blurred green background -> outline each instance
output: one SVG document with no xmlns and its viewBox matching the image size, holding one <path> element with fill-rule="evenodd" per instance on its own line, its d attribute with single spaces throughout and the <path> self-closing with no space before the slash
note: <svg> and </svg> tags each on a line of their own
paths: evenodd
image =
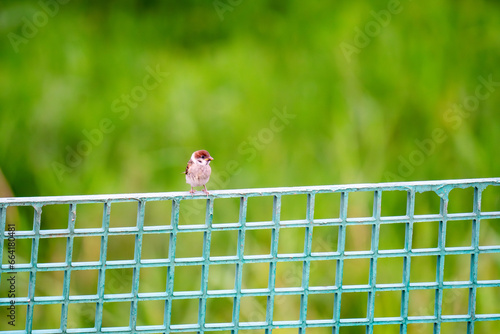
<svg viewBox="0 0 500 334">
<path fill-rule="evenodd" d="M 465 1 L 339 1 L 333 2 L 217 0 L 213 1 L 45 1 L 1 1 L 0 6 L 0 167 L 0 196 L 26 196 L 170 191 L 189 190 L 181 173 L 193 150 L 207 149 L 215 159 L 209 189 L 243 188 L 484 177 L 499 176 L 500 104 L 500 3 L 492 0 Z M 47 228 L 60 228 L 66 223 L 67 208 L 45 213 Z M 306 201 L 291 202 L 289 219 L 300 219 Z M 500 200 L 497 191 L 485 199 L 485 205 L 498 211 Z M 226 206 L 221 215 L 230 222 L 237 211 L 237 202 Z M 88 221 L 99 224 L 103 208 L 89 209 Z M 49 260 L 65 243 L 48 247 L 40 256 Z M 19 212 L 20 226 L 30 226 L 33 212 Z M 488 277 L 498 274 L 498 257 L 489 261 Z M 332 246 L 335 231 L 329 231 L 318 243 Z M 434 228 L 423 229 L 422 240 L 438 238 Z M 355 298 L 346 312 L 346 316 L 360 316 Z M 157 240 L 156 255 L 166 257 L 164 239 Z M 359 201 L 358 215 L 363 216 L 371 209 L 367 202 Z M 435 198 L 421 200 L 423 213 L 435 205 Z M 178 320 L 191 313 L 188 304 L 179 306 Z M 331 205 L 325 204 L 316 214 L 328 219 Z M 131 212 L 115 210 L 118 222 L 129 218 Z M 390 239 L 402 239 L 402 229 L 388 231 Z M 471 204 L 471 192 L 459 197 L 457 203 Z M 384 202 L 391 209 L 403 205 L 395 199 Z M 151 221 L 165 225 L 161 211 Z M 255 235 L 256 250 L 267 238 Z M 81 246 L 85 249 L 98 249 L 98 241 Z M 247 307 L 263 310 L 262 300 Z M 117 247 L 117 252 L 131 242 L 125 241 Z M 289 240 L 303 240 L 300 232 Z M 490 231 L 498 232 L 497 224 L 491 224 Z M 388 298 L 381 307 L 392 307 Z M 130 273 L 118 273 L 121 281 Z M 49 320 L 42 312 L 41 323 Z M 74 314 L 86 314 L 83 308 Z"/>
<path fill-rule="evenodd" d="M 237 188 L 371 182 L 391 180 L 418 180 L 498 176 L 500 131 L 499 96 L 500 4 L 495 1 L 434 1 L 422 4 L 401 0 L 397 13 L 387 17 L 371 13 L 390 12 L 391 1 L 346 1 L 320 4 L 297 1 L 243 1 L 235 6 L 223 0 L 224 8 L 212 1 L 152 1 L 70 2 L 60 5 L 54 16 L 38 14 L 48 12 L 37 1 L 4 1 L 1 8 L 0 77 L 0 163 L 5 177 L 15 196 L 167 191 L 188 189 L 181 172 L 194 149 L 208 149 L 215 159 L 212 166 L 216 175 L 228 170 L 228 162 L 235 160 L 241 169 L 219 184 L 211 183 L 210 188 Z M 480 76 L 497 82 L 488 98 L 473 103 Z M 166 74 L 153 90 L 143 88 L 148 67 Z M 275 109 L 293 115 L 286 124 L 277 122 L 273 134 L 269 132 Z M 423 149 L 416 143 L 432 139 L 436 145 Z M 444 131 L 437 141 L 432 138 L 435 128 Z M 467 101 L 470 109 L 452 107 Z M 101 131 L 101 121 L 106 120 L 108 133 Z M 99 132 L 91 142 L 85 134 Z M 129 105 L 120 100 L 129 94 Z"/>
</svg>

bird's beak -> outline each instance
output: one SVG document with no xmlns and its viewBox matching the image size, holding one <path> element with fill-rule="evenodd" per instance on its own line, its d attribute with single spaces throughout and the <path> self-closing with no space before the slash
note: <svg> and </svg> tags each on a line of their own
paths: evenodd
<svg viewBox="0 0 500 334">
<path fill-rule="evenodd" d="M 204 160 L 208 161 L 215 160 L 211 157 L 209 157 Z"/>
</svg>

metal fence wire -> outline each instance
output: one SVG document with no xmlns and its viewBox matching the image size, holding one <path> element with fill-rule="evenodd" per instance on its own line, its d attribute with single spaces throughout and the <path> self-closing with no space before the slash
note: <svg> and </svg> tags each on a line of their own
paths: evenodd
<svg viewBox="0 0 500 334">
<path fill-rule="evenodd" d="M 486 333 L 481 325 L 488 323 L 496 329 L 500 323 L 500 238 L 496 235 L 500 227 L 500 178 L 256 189 L 216 190 L 207 195 L 198 193 L 193 196 L 185 192 L 18 198 L 0 198 L 1 284 L 0 306 L 4 315 L 0 322 L 0 333 L 116 333 L 241 332 L 359 333 L 445 333 L 447 325 L 456 325 L 451 332 Z M 96 226 L 79 225 L 80 206 L 98 203 L 102 209 Z M 124 201 L 134 205 L 133 224 L 110 223 L 112 216 Z M 234 221 L 217 221 L 218 205 L 228 199 L 238 203 Z M 303 217 L 288 218 L 283 202 L 294 195 L 303 198 Z M 67 209 L 64 222 L 45 224 L 46 207 L 63 204 Z M 144 222 L 153 203 L 169 205 L 169 216 L 154 222 Z M 419 209 L 419 197 L 426 193 L 436 197 L 435 213 Z M 164 255 L 154 259 L 144 253 L 154 236 L 164 248 Z M 130 254 L 130 258 L 109 258 L 113 238 L 128 237 L 129 242 L 119 244 L 117 253 Z M 162 284 L 144 289 L 145 280 L 150 279 L 149 268 L 165 277 Z M 251 207 L 255 199 L 269 202 L 269 219 L 259 220 L 261 209 Z M 27 229 L 19 224 L 19 212 L 24 208 L 31 212 Z M 214 253 L 214 246 L 234 245 L 234 253 Z M 203 203 L 183 218 L 182 207 L 199 201 Z M 471 196 L 454 206 L 454 193 L 462 191 Z M 332 215 L 319 217 L 314 212 L 321 199 L 324 210 Z M 384 208 L 384 200 L 392 196 L 400 207 Z M 120 308 L 125 309 L 111 320 L 106 320 L 106 313 Z M 252 248 L 250 244 L 267 239 L 267 247 Z M 486 195 L 494 206 L 481 210 Z M 116 269 L 129 271 L 131 275 L 114 276 Z M 43 278 L 48 273 L 60 276 L 60 281 Z M 56 239 L 60 241 L 57 248 L 43 246 Z M 453 242 L 458 230 L 464 243 Z M 89 247 L 86 240 L 97 240 L 97 246 Z M 96 255 L 85 257 L 75 256 L 76 252 Z M 198 249 L 200 254 L 191 253 L 185 249 Z M 257 209 L 258 215 L 249 215 L 251 209 Z M 123 289 L 112 289 L 118 282 Z M 141 304 L 148 303 L 154 307 L 144 308 Z M 359 240 L 367 240 L 365 249 Z M 85 320 L 78 318 L 85 311 Z M 48 320 L 54 313 L 57 320 Z M 327 201 L 321 196 L 333 196 Z M 54 284 L 54 289 L 43 288 Z M 385 303 L 377 301 L 384 296 Z"/>
</svg>

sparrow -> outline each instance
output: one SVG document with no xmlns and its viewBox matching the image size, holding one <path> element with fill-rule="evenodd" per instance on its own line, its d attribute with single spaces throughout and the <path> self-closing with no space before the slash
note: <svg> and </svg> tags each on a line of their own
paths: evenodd
<svg viewBox="0 0 500 334">
<path fill-rule="evenodd" d="M 192 154 L 190 159 L 187 164 L 184 174 L 186 174 L 186 183 L 190 184 L 191 188 L 190 193 L 194 194 L 195 190 L 192 188 L 202 186 L 204 193 L 208 195 L 209 193 L 206 188 L 206 184 L 209 180 L 211 173 L 211 168 L 209 164 L 213 159 L 210 155 L 208 151 L 204 150 L 198 150 Z"/>
</svg>

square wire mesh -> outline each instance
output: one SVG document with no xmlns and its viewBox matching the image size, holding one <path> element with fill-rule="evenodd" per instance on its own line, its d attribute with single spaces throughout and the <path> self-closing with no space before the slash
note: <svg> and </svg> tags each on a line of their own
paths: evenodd
<svg viewBox="0 0 500 334">
<path fill-rule="evenodd" d="M 276 329 L 304 333 L 316 329 L 332 333 L 346 333 L 361 327 L 365 333 L 379 333 L 391 328 L 401 333 L 423 333 L 427 327 L 434 333 L 465 331 L 471 334 L 484 323 L 497 325 L 500 318 L 500 278 L 499 274 L 500 244 L 496 234 L 500 229 L 499 187 L 500 179 L 486 179 L 212 191 L 210 195 L 190 195 L 185 192 L 144 194 L 19 198 L 0 198 L 1 249 L 0 306 L 5 314 L 0 321 L 0 333 L 159 333 L 258 330 L 269 333 Z M 170 216 L 152 222 L 147 219 L 148 211 L 168 203 L 171 207 L 164 210 Z M 44 214 L 54 206 L 64 208 L 64 221 L 44 220 Z M 493 194 L 487 212 L 481 209 L 484 192 Z M 21 210 L 33 220 L 28 226 L 18 223 Z M 467 191 L 471 198 L 453 200 L 456 192 Z M 85 214 L 84 206 L 97 206 L 97 213 Z M 232 210 L 221 201 L 238 202 Z M 117 220 L 113 212 L 128 211 Z"/>
</svg>

